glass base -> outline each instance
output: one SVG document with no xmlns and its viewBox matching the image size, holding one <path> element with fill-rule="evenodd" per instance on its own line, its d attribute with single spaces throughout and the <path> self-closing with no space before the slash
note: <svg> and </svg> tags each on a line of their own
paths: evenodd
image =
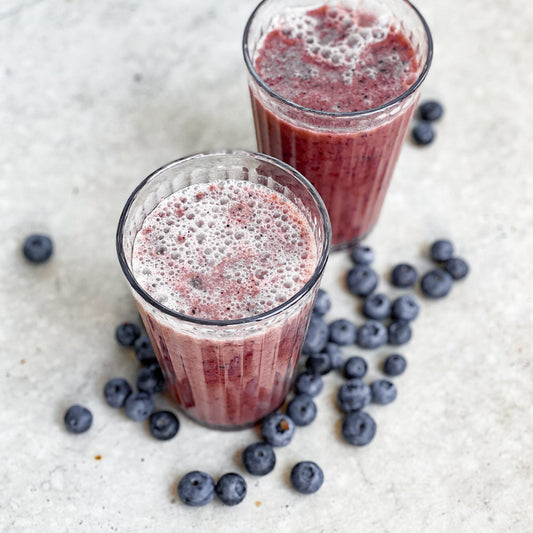
<svg viewBox="0 0 533 533">
<path fill-rule="evenodd" d="M 336 252 L 351 248 L 358 244 L 360 244 L 363 240 L 367 238 L 374 228 L 375 226 L 374 224 L 369 230 L 362 235 L 354 238 L 349 241 L 341 243 L 336 244 L 332 244 L 330 251 L 332 252 Z"/>
</svg>

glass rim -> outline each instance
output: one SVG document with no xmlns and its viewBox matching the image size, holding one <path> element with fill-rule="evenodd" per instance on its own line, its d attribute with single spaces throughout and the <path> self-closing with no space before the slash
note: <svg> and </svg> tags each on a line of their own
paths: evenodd
<svg viewBox="0 0 533 533">
<path fill-rule="evenodd" d="M 331 226 L 324 202 L 312 184 L 299 172 L 289 165 L 271 156 L 252 151 L 245 150 L 227 149 L 229 150 L 209 151 L 192 154 L 167 163 L 151 173 L 138 185 L 130 195 L 124 207 L 120 216 L 116 234 L 116 248 L 120 265 L 124 274 L 130 285 L 141 298 L 166 315 L 197 325 L 217 327 L 257 323 L 280 314 L 301 300 L 320 280 L 327 262 L 331 245 Z M 238 155 L 251 157 L 274 165 L 289 173 L 304 186 L 316 203 L 322 219 L 324 243 L 321 250 L 317 250 L 319 257 L 313 273 L 307 282 L 290 298 L 279 305 L 263 313 L 243 318 L 227 320 L 217 320 L 200 318 L 177 312 L 163 305 L 149 294 L 137 281 L 130 267 L 126 258 L 123 245 L 125 224 L 133 204 L 141 190 L 150 182 L 162 173 L 171 168 L 193 160 L 208 157 L 218 157 L 226 155 Z"/>
<path fill-rule="evenodd" d="M 254 63 L 249 53 L 248 41 L 248 37 L 251 26 L 258 12 L 262 6 L 272 0 L 262 0 L 256 7 L 250 16 L 246 24 L 243 36 L 242 47 L 245 63 L 249 72 L 260 87 L 276 99 L 289 106 L 307 113 L 323 116 L 346 118 L 365 116 L 381 111 L 385 110 L 404 100 L 416 91 L 420 86 L 426 77 L 432 62 L 433 54 L 433 42 L 431 32 L 425 19 L 417 8 L 408 0 L 401 0 L 411 8 L 418 17 L 426 34 L 428 50 L 423 67 L 415 82 L 405 91 L 395 98 L 375 107 L 363 110 L 346 112 L 339 112 L 318 110 L 306 107 L 296 103 L 282 96 L 271 88 L 265 82 L 259 75 L 255 68 Z"/>
</svg>

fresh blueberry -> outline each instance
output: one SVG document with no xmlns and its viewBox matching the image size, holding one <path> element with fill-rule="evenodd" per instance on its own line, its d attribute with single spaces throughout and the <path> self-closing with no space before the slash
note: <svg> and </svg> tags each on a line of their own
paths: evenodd
<svg viewBox="0 0 533 533">
<path fill-rule="evenodd" d="M 457 257 L 452 257 L 445 262 L 443 266 L 445 271 L 449 273 L 454 280 L 458 280 L 463 278 L 467 275 L 469 271 L 469 267 L 467 263 L 461 258 Z"/>
<path fill-rule="evenodd" d="M 418 145 L 427 145 L 434 141 L 435 133 L 433 127 L 431 123 L 427 121 L 421 121 L 412 128 L 411 135 L 414 142 Z"/>
<path fill-rule="evenodd" d="M 129 382 L 122 378 L 114 378 L 109 380 L 104 387 L 104 396 L 109 406 L 116 408 L 123 407 L 128 396 L 133 392 Z"/>
<path fill-rule="evenodd" d="M 77 434 L 83 433 L 91 427 L 93 418 L 91 411 L 84 407 L 79 405 L 72 405 L 66 412 L 64 418 L 65 427 L 69 432 Z"/>
<path fill-rule="evenodd" d="M 387 329 L 383 324 L 375 320 L 368 320 L 359 328 L 356 341 L 358 346 L 367 349 L 374 349 L 384 345 L 387 341 Z"/>
<path fill-rule="evenodd" d="M 311 461 L 303 461 L 298 463 L 292 468 L 290 476 L 290 482 L 294 489 L 303 494 L 311 494 L 317 492 L 323 484 L 324 476 L 322 469 L 315 463 Z"/>
<path fill-rule="evenodd" d="M 337 369 L 341 368 L 344 364 L 344 356 L 342 351 L 338 345 L 330 341 L 326 346 L 324 350 L 329 356 L 332 369 Z"/>
<path fill-rule="evenodd" d="M 327 314 L 331 307 L 331 300 L 328 293 L 324 290 L 320 288 L 317 293 L 317 294 L 313 310 L 314 313 L 320 316 Z"/>
<path fill-rule="evenodd" d="M 180 481 L 178 485 L 177 490 L 180 499 L 187 505 L 196 507 L 203 506 L 213 501 L 215 494 L 215 483 L 213 479 L 209 474 L 199 471 L 193 471 L 186 474 Z"/>
<path fill-rule="evenodd" d="M 317 413 L 317 408 L 312 397 L 308 394 L 303 393 L 295 396 L 287 405 L 287 413 L 297 426 L 307 426 L 313 422 Z"/>
<path fill-rule="evenodd" d="M 306 361 L 306 368 L 309 372 L 322 374 L 322 375 L 326 374 L 331 371 L 332 367 L 331 358 L 327 352 L 321 352 L 321 353 L 309 355 Z"/>
<path fill-rule="evenodd" d="M 357 245 L 352 250 L 351 254 L 351 258 L 354 263 L 358 265 L 368 265 L 372 263 L 375 259 L 375 255 L 373 249 L 367 246 Z"/>
<path fill-rule="evenodd" d="M 225 473 L 218 481 L 215 488 L 216 495 L 225 505 L 232 506 L 239 504 L 245 497 L 247 492 L 247 485 L 242 476 L 236 473 Z"/>
<path fill-rule="evenodd" d="M 273 413 L 263 420 L 261 430 L 262 436 L 265 441 L 272 446 L 277 447 L 287 446 L 291 441 L 295 430 L 295 424 L 291 418 L 287 415 L 282 413 Z"/>
<path fill-rule="evenodd" d="M 367 413 L 360 411 L 350 413 L 345 416 L 342 426 L 342 433 L 345 440 L 352 445 L 361 446 L 369 444 L 375 436 L 376 430 L 376 424 L 372 417 Z"/>
<path fill-rule="evenodd" d="M 144 365 L 150 365 L 157 361 L 155 353 L 150 338 L 146 335 L 142 335 L 135 340 L 134 345 L 134 349 L 135 355 L 139 362 Z"/>
<path fill-rule="evenodd" d="M 243 467 L 251 474 L 261 476 L 268 474 L 274 469 L 276 463 L 276 459 L 274 451 L 271 445 L 263 442 L 258 442 L 250 445 L 245 448 L 242 454 Z"/>
<path fill-rule="evenodd" d="M 401 320 L 410 321 L 414 320 L 418 316 L 420 309 L 418 304 L 414 297 L 410 295 L 404 295 L 399 297 L 393 302 L 392 307 L 392 311 L 391 313 L 393 318 Z"/>
<path fill-rule="evenodd" d="M 361 409 L 371 402 L 371 394 L 370 387 L 360 379 L 356 378 L 352 378 L 345 383 L 339 388 L 337 396 L 337 402 L 340 409 L 344 412 L 349 412 L 361 410 Z"/>
<path fill-rule="evenodd" d="M 307 355 L 321 352 L 325 347 L 328 340 L 329 332 L 328 326 L 321 316 L 314 314 L 312 314 L 302 349 L 302 353 Z"/>
<path fill-rule="evenodd" d="M 150 394 L 154 394 L 162 391 L 165 385 L 165 380 L 160 366 L 156 363 L 148 366 L 143 366 L 140 370 L 137 376 L 137 386 L 138 390 Z"/>
<path fill-rule="evenodd" d="M 364 358 L 357 356 L 352 356 L 347 359 L 344 366 L 344 376 L 348 379 L 356 378 L 360 379 L 364 377 L 367 372 L 367 364 Z"/>
<path fill-rule="evenodd" d="M 390 316 L 391 308 L 391 304 L 389 299 L 386 295 L 382 294 L 371 294 L 366 297 L 364 301 L 362 310 L 364 315 L 368 318 L 378 320 L 386 318 Z"/>
<path fill-rule="evenodd" d="M 317 396 L 322 391 L 323 387 L 323 380 L 321 375 L 316 373 L 307 372 L 303 372 L 298 375 L 295 381 L 295 392 L 298 394 L 302 393 L 306 393 L 313 397 Z"/>
<path fill-rule="evenodd" d="M 144 421 L 152 414 L 154 407 L 152 396 L 145 392 L 139 392 L 137 393 L 133 393 L 128 396 L 124 405 L 126 415 L 131 419 L 135 421 Z"/>
<path fill-rule="evenodd" d="M 385 374 L 389 376 L 397 376 L 401 374 L 405 371 L 407 364 L 406 359 L 402 355 L 398 354 L 390 354 L 385 360 L 383 368 Z"/>
<path fill-rule="evenodd" d="M 348 289 L 354 294 L 358 296 L 366 296 L 374 291 L 378 283 L 377 273 L 368 266 L 362 265 L 356 265 L 348 272 L 347 281 Z"/>
<path fill-rule="evenodd" d="M 395 320 L 389 324 L 388 329 L 388 342 L 390 345 L 397 346 L 405 344 L 410 340 L 412 335 L 412 331 L 408 322 L 404 320 Z"/>
<path fill-rule="evenodd" d="M 405 263 L 400 263 L 393 268 L 391 272 L 391 282 L 395 287 L 405 288 L 413 286 L 416 282 L 418 275 L 416 269 L 412 265 Z"/>
<path fill-rule="evenodd" d="M 431 100 L 423 103 L 419 106 L 419 113 L 421 118 L 426 121 L 435 121 L 441 118 L 443 114 L 444 110 L 442 105 L 439 101 Z"/>
<path fill-rule="evenodd" d="M 453 280 L 450 274 L 446 271 L 442 269 L 435 269 L 428 272 L 421 278 L 420 285 L 421 291 L 427 296 L 431 298 L 440 298 L 445 296 L 451 291 Z"/>
<path fill-rule="evenodd" d="M 23 249 L 23 253 L 27 260 L 33 263 L 44 263 L 50 258 L 53 253 L 53 243 L 49 236 L 39 234 L 34 234 L 27 237 L 24 242 Z"/>
<path fill-rule="evenodd" d="M 380 379 L 373 382 L 370 387 L 372 395 L 372 402 L 383 405 L 390 403 L 396 399 L 397 395 L 397 390 L 395 385 L 391 381 Z"/>
<path fill-rule="evenodd" d="M 442 262 L 446 261 L 452 257 L 454 252 L 454 246 L 452 242 L 446 239 L 441 239 L 432 243 L 430 250 L 430 256 L 433 261 L 438 262 Z"/>
<path fill-rule="evenodd" d="M 136 340 L 140 337 L 141 333 L 139 326 L 133 323 L 126 322 L 121 324 L 116 328 L 115 335 L 116 339 L 120 345 L 127 347 L 133 346 Z"/>
<path fill-rule="evenodd" d="M 152 436 L 159 440 L 170 440 L 178 433 L 180 426 L 179 421 L 175 414 L 169 411 L 163 411 L 165 410 L 152 413 L 149 418 L 149 430 Z"/>
<path fill-rule="evenodd" d="M 357 329 L 354 323 L 346 319 L 338 319 L 329 324 L 329 340 L 339 345 L 345 345 L 354 344 L 356 339 L 357 333 Z"/>
</svg>

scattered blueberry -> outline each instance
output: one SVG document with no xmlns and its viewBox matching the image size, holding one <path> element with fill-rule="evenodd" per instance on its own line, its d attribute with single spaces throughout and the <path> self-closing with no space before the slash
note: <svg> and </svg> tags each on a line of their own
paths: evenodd
<svg viewBox="0 0 533 533">
<path fill-rule="evenodd" d="M 297 426 L 307 426 L 313 422 L 317 413 L 317 407 L 312 398 L 309 394 L 303 393 L 295 396 L 287 405 L 287 413 Z"/>
<path fill-rule="evenodd" d="M 157 361 L 155 353 L 150 338 L 146 335 L 142 335 L 135 340 L 134 345 L 134 349 L 135 355 L 139 362 L 144 365 L 150 365 Z"/>
<path fill-rule="evenodd" d="M 444 270 L 449 273 L 454 280 L 458 280 L 463 278 L 467 275 L 469 271 L 469 267 L 467 263 L 461 258 L 457 257 L 452 257 L 445 262 L 443 266 Z"/>
<path fill-rule="evenodd" d="M 361 265 L 356 265 L 348 272 L 347 281 L 348 289 L 354 294 L 358 296 L 366 296 L 374 291 L 378 283 L 378 278 L 375 272 L 369 266 Z"/>
<path fill-rule="evenodd" d="M 323 484 L 324 478 L 323 472 L 317 464 L 311 461 L 303 461 L 298 463 L 292 468 L 290 476 L 290 482 L 294 489 L 303 494 L 311 494 L 317 492 Z"/>
<path fill-rule="evenodd" d="M 145 392 L 139 392 L 137 393 L 133 393 L 128 396 L 124 405 L 125 411 L 128 417 L 135 421 L 144 421 L 152 414 L 154 407 L 152 396 Z"/>
<path fill-rule="evenodd" d="M 374 261 L 375 257 L 374 250 L 367 246 L 360 245 L 353 247 L 351 254 L 351 258 L 354 263 L 358 265 L 369 265 Z"/>
<path fill-rule="evenodd" d="M 354 323 L 346 319 L 338 319 L 329 324 L 329 340 L 339 345 L 345 345 L 354 344 L 356 339 L 357 333 L 357 329 Z"/>
<path fill-rule="evenodd" d="M 409 295 L 404 295 L 399 297 L 393 302 L 391 314 L 393 319 L 397 319 L 401 320 L 410 321 L 415 320 L 419 313 L 420 308 L 417 302 L 413 296 Z"/>
<path fill-rule="evenodd" d="M 452 257 L 454 252 L 454 246 L 452 242 L 445 239 L 441 239 L 436 241 L 431 245 L 430 250 L 430 256 L 432 260 L 438 262 L 442 262 L 446 261 Z"/>
<path fill-rule="evenodd" d="M 162 391 L 165 385 L 165 380 L 160 366 L 156 363 L 147 366 L 143 366 L 140 370 L 137 376 L 137 386 L 138 390 L 150 394 L 154 394 Z"/>
<path fill-rule="evenodd" d="M 321 352 L 325 347 L 328 340 L 329 330 L 327 323 L 318 315 L 312 314 L 302 349 L 302 353 L 307 355 Z"/>
<path fill-rule="evenodd" d="M 331 371 L 332 367 L 331 358 L 327 352 L 321 352 L 321 353 L 309 355 L 306 361 L 306 369 L 313 373 L 318 373 L 324 375 Z"/>
<path fill-rule="evenodd" d="M 109 380 L 104 387 L 104 396 L 109 406 L 116 408 L 123 407 L 128 396 L 133 392 L 129 382 L 122 378 L 114 378 Z"/>
<path fill-rule="evenodd" d="M 79 405 L 72 405 L 66 412 L 64 418 L 64 422 L 67 430 L 72 433 L 79 434 L 85 432 L 91 427 L 93 418 L 91 411 L 84 407 Z"/>
<path fill-rule="evenodd" d="M 387 328 L 382 323 L 375 320 L 368 320 L 358 329 L 356 342 L 361 348 L 370 349 L 374 349 L 384 345 L 387 341 Z"/>
<path fill-rule="evenodd" d="M 339 389 L 337 396 L 337 402 L 340 409 L 346 413 L 360 410 L 371 402 L 371 394 L 370 387 L 360 379 L 356 378 L 352 378 L 342 385 Z"/>
<path fill-rule="evenodd" d="M 391 272 L 391 282 L 395 287 L 405 288 L 413 286 L 416 282 L 418 275 L 416 269 L 412 265 L 405 263 L 401 263 L 396 265 Z"/>
<path fill-rule="evenodd" d="M 175 414 L 169 411 L 158 411 L 151 414 L 149 418 L 149 430 L 152 436 L 159 440 L 170 440 L 178 433 L 180 426 L 179 421 Z"/>
<path fill-rule="evenodd" d="M 141 333 L 139 326 L 133 323 L 126 322 L 121 324 L 116 328 L 115 335 L 116 339 L 120 345 L 127 347 L 133 346 L 136 340 L 140 337 Z"/>
<path fill-rule="evenodd" d="M 375 381 L 370 385 L 372 396 L 372 402 L 383 405 L 388 404 L 395 400 L 397 396 L 397 390 L 395 385 L 391 381 L 380 379 Z"/>
<path fill-rule="evenodd" d="M 412 331 L 408 322 L 404 320 L 395 320 L 389 324 L 388 329 L 388 342 L 390 345 L 397 346 L 405 344 L 410 340 L 412 335 Z"/>
<path fill-rule="evenodd" d="M 419 113 L 421 118 L 426 121 L 435 121 L 441 118 L 443 114 L 444 110 L 442 104 L 437 101 L 431 100 L 423 103 L 419 106 Z"/>
<path fill-rule="evenodd" d="M 352 445 L 361 446 L 369 444 L 375 436 L 376 430 L 376 424 L 372 417 L 367 413 L 360 411 L 356 412 L 351 412 L 345 416 L 342 426 L 342 433 L 345 440 Z"/>
<path fill-rule="evenodd" d="M 360 379 L 364 377 L 367 372 L 367 364 L 364 358 L 357 356 L 352 356 L 347 359 L 344 366 L 344 376 L 348 379 L 356 378 Z"/>
<path fill-rule="evenodd" d="M 251 474 L 262 476 L 271 472 L 274 468 L 276 463 L 276 459 L 274 451 L 271 445 L 263 442 L 257 442 L 246 447 L 242 454 L 243 467 Z"/>
<path fill-rule="evenodd" d="M 405 371 L 407 364 L 406 359 L 402 355 L 398 354 L 390 354 L 385 360 L 383 369 L 385 374 L 389 376 L 397 376 L 401 374 Z"/>
<path fill-rule="evenodd" d="M 232 506 L 239 504 L 245 497 L 247 492 L 247 485 L 242 476 L 236 473 L 226 473 L 218 481 L 215 487 L 215 491 L 217 496 L 225 505 Z"/>
<path fill-rule="evenodd" d="M 390 316 L 391 310 L 391 304 L 389 299 L 386 295 L 382 294 L 369 294 L 365 299 L 363 305 L 362 311 L 364 315 L 368 318 L 378 320 L 386 318 Z"/>
<path fill-rule="evenodd" d="M 320 288 L 317 293 L 317 294 L 313 310 L 314 313 L 320 316 L 327 314 L 331 307 L 331 300 L 328 293 L 324 290 Z"/>
<path fill-rule="evenodd" d="M 199 471 L 193 471 L 186 474 L 180 481 L 178 485 L 177 490 L 180 499 L 187 505 L 196 507 L 205 505 L 213 501 L 215 494 L 215 484 L 213 479 L 209 474 Z"/>
<path fill-rule="evenodd" d="M 344 364 L 344 356 L 342 351 L 338 345 L 330 341 L 326 346 L 324 350 L 330 357 L 330 363 L 332 369 L 337 369 L 341 368 Z"/>
<path fill-rule="evenodd" d="M 288 445 L 292 439 L 295 429 L 295 424 L 291 418 L 287 415 L 282 413 L 273 413 L 263 420 L 261 430 L 262 436 L 266 442 L 272 446 L 279 447 Z"/>
<path fill-rule="evenodd" d="M 295 392 L 298 394 L 302 393 L 306 393 L 313 397 L 317 396 L 322 391 L 323 387 L 323 380 L 320 374 L 308 372 L 303 372 L 298 375 L 295 381 Z"/>
<path fill-rule="evenodd" d="M 422 292 L 427 296 L 433 298 L 440 298 L 445 296 L 451 291 L 453 280 L 449 273 L 442 269 L 435 269 L 428 272 L 421 278 L 420 285 Z"/>
<path fill-rule="evenodd" d="M 427 121 L 421 121 L 413 127 L 411 133 L 413 141 L 418 145 L 428 145 L 434 140 L 435 134 L 433 127 L 431 123 Z"/>
<path fill-rule="evenodd" d="M 23 253 L 27 260 L 33 263 L 44 263 L 50 258 L 53 253 L 53 245 L 52 240 L 48 236 L 40 234 L 33 234 L 26 238 L 23 245 Z"/>
</svg>

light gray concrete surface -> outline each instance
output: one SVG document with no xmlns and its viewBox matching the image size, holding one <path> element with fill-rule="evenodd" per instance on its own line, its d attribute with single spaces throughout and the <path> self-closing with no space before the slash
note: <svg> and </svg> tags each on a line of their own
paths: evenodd
<svg viewBox="0 0 533 533">
<path fill-rule="evenodd" d="M 215 503 L 199 510 L 185 507 L 176 499 L 177 480 L 190 469 L 206 470 L 216 477 L 228 471 L 240 471 L 239 450 L 259 437 L 253 429 L 229 434 L 205 429 L 182 417 L 180 435 L 166 443 L 154 441 L 145 428 L 106 406 L 100 393 L 106 380 L 119 374 L 134 379 L 136 366 L 132 355 L 113 341 L 115 325 L 138 316 L 115 256 L 114 235 L 119 213 L 130 192 L 145 175 L 165 162 L 190 153 L 222 147 L 256 148 L 241 51 L 241 32 L 255 0 L 54 1 L 0 0 L 0 211 L 2 217 L 0 267 L 0 487 L 0 531 L 97 531 L 418 532 L 528 532 L 533 530 L 533 359 L 531 346 L 533 321 L 533 188 L 531 184 L 533 135 L 532 4 L 524 0 L 417 2 L 433 31 L 436 57 L 421 96 L 442 99 L 447 109 L 432 146 L 422 149 L 406 143 L 378 226 L 367 241 L 377 253 L 376 269 L 384 276 L 397 261 L 410 261 L 421 270 L 428 269 L 427 245 L 437 237 L 451 237 L 471 266 L 471 275 L 440 302 L 423 301 L 412 341 L 401 350 L 409 361 L 408 371 L 396 380 L 400 392 L 394 405 L 369 407 L 379 427 L 372 445 L 359 449 L 345 445 L 339 435 L 340 416 L 333 402 L 341 376 L 328 376 L 315 425 L 298 431 L 291 447 L 279 450 L 277 470 L 263 479 L 248 477 L 248 498 L 235 509 Z M 343 316 L 361 322 L 357 304 L 342 282 L 350 263 L 346 252 L 332 256 L 322 284 L 335 298 L 328 320 Z M 320 492 L 308 498 L 297 494 L 287 484 L 291 465 L 305 458 L 321 464 L 327 478 Z M 20 252 L 24 236 L 37 230 L 53 235 L 57 252 L 49 263 L 38 268 L 25 262 Z M 61 422 L 65 410 L 73 402 L 87 405 L 95 415 L 92 430 L 78 437 L 66 433 Z M 368 354 L 371 378 L 379 375 L 378 364 L 389 350 Z M 379 288 L 393 294 L 385 278 Z"/>
</svg>

